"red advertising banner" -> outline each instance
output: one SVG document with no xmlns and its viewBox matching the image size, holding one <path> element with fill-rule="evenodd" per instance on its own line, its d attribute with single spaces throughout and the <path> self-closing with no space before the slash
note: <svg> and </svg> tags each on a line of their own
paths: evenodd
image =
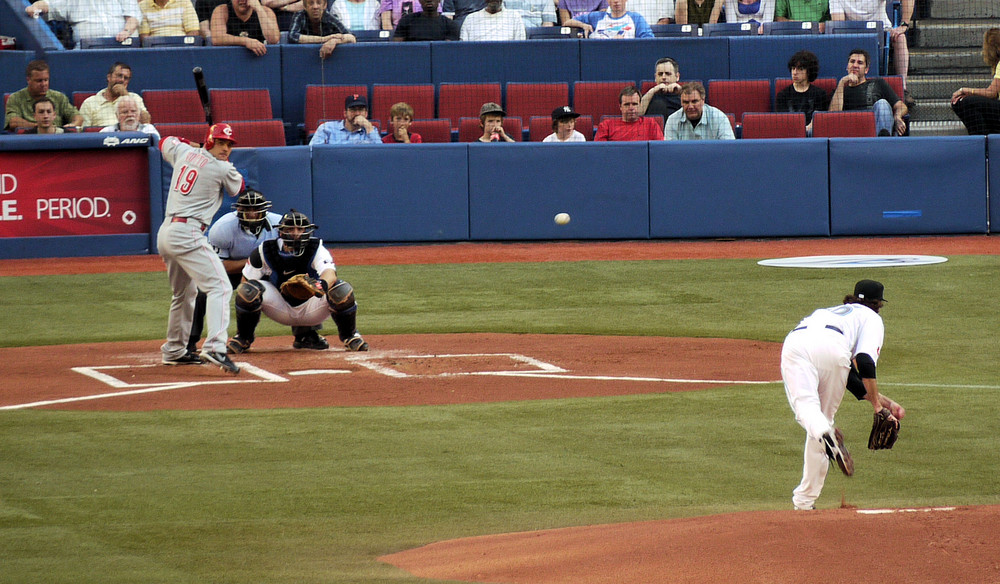
<svg viewBox="0 0 1000 584">
<path fill-rule="evenodd" d="M 126 234 L 148 233 L 150 229 L 148 152 L 144 147 L 117 150 L 0 151 L 0 238 Z"/>
</svg>

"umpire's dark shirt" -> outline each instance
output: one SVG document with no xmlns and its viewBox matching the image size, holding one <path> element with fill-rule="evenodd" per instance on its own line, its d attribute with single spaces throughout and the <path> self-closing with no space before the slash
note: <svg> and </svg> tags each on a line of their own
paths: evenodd
<svg viewBox="0 0 1000 584">
<path fill-rule="evenodd" d="M 433 16 L 429 16 L 422 12 L 403 15 L 398 23 L 393 35 L 394 40 L 399 39 L 406 41 L 425 41 L 460 40 L 460 27 L 456 22 L 434 11 Z"/>
</svg>

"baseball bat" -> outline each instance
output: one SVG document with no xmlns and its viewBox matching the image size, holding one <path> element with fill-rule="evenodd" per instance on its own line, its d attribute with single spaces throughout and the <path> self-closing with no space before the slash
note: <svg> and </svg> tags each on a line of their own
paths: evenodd
<svg viewBox="0 0 1000 584">
<path fill-rule="evenodd" d="M 206 123 L 211 127 L 213 123 L 208 89 L 205 80 L 203 71 L 201 67 L 194 67 L 192 71 L 200 100 L 204 110 Z"/>
</svg>

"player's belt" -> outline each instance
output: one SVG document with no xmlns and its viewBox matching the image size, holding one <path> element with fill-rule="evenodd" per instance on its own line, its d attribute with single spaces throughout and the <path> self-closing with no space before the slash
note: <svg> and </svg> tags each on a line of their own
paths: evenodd
<svg viewBox="0 0 1000 584">
<path fill-rule="evenodd" d="M 186 223 L 190 222 L 193 223 L 198 224 L 199 228 L 202 232 L 206 231 L 207 226 L 196 220 L 191 218 L 185 217 L 172 217 L 171 220 L 172 223 Z"/>
<path fill-rule="evenodd" d="M 843 331 L 839 328 L 833 325 L 825 325 L 825 328 L 832 330 L 838 333 L 844 335 Z M 793 332 L 806 329 L 809 326 L 801 326 L 791 330 Z"/>
</svg>

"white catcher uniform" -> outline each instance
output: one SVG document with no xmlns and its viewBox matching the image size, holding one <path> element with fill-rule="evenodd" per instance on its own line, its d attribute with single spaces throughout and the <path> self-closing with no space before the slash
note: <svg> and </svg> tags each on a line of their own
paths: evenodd
<svg viewBox="0 0 1000 584">
<path fill-rule="evenodd" d="M 786 336 L 781 353 L 781 372 L 787 397 L 797 422 L 806 430 L 803 476 L 800 484 L 793 490 L 793 504 L 800 509 L 812 508 L 822 489 L 830 464 L 822 440 L 824 434 L 833 430 L 835 416 L 846 390 L 846 383 L 852 359 L 860 353 L 866 353 L 877 363 L 884 336 L 884 324 L 879 314 L 866 306 L 854 303 L 816 310 Z"/>
<path fill-rule="evenodd" d="M 281 324 L 298 327 L 310 327 L 322 324 L 332 313 L 326 298 L 313 297 L 296 306 L 292 306 L 283 298 L 279 289 L 273 282 L 277 281 L 282 282 L 298 271 L 293 270 L 288 274 L 271 276 L 275 272 L 268 262 L 261 244 L 257 249 L 261 259 L 261 268 L 254 267 L 249 260 L 242 272 L 247 281 L 258 280 L 265 287 L 262 298 L 261 311 L 272 320 Z M 316 274 L 322 274 L 327 270 L 337 270 L 331 253 L 320 242 L 309 265 Z"/>
<path fill-rule="evenodd" d="M 224 192 L 234 195 L 243 189 L 243 177 L 230 162 L 219 160 L 205 149 L 196 148 L 171 135 L 160 142 L 160 147 L 164 159 L 173 167 L 164 220 L 157 233 L 157 246 L 166 266 L 173 294 L 168 320 L 167 340 L 160 349 L 165 359 L 176 359 L 186 355 L 196 295 L 199 289 L 207 294 L 206 318 L 208 331 L 202 351 L 225 354 L 230 314 L 229 304 L 232 288 L 223 264 L 205 236 L 205 232 L 222 203 Z"/>
</svg>

